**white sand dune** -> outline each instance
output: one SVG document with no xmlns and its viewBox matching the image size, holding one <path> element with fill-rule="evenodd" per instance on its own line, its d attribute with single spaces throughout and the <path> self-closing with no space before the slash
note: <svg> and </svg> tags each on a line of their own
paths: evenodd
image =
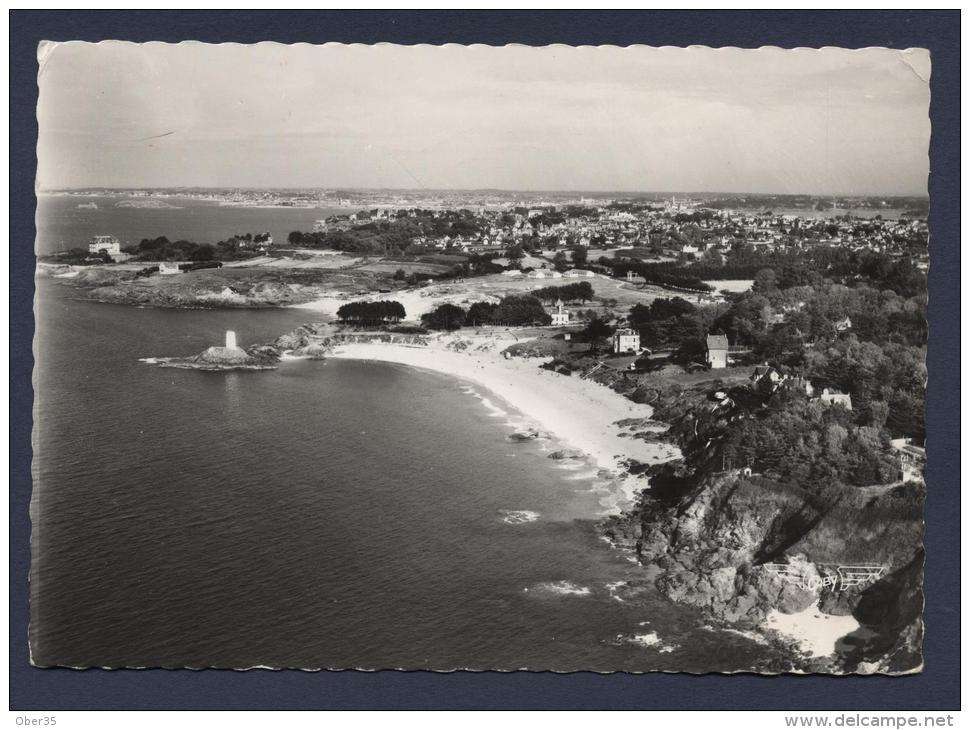
<svg viewBox="0 0 970 730">
<path fill-rule="evenodd" d="M 583 451 L 591 464 L 616 474 L 625 471 L 625 461 L 631 458 L 643 463 L 657 463 L 671 459 L 669 448 L 619 436 L 621 430 L 615 424 L 617 420 L 634 417 L 650 418 L 652 412 L 649 406 L 638 404 L 597 383 L 540 369 L 538 359 L 503 358 L 501 351 L 515 341 L 512 337 L 499 335 L 472 336 L 460 335 L 436 336 L 428 348 L 381 343 L 340 345 L 332 355 L 339 358 L 392 362 L 443 373 L 475 383 L 493 394 L 569 447 Z M 609 511 L 624 507 L 633 499 L 635 491 L 647 485 L 643 478 L 627 477 L 618 481 L 622 490 Z M 454 346 L 458 340 L 468 344 L 464 351 L 455 351 Z"/>
</svg>

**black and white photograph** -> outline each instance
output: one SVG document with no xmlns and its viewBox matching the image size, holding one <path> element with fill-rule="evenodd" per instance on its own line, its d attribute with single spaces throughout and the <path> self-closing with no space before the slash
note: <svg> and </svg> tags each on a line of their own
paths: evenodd
<svg viewBox="0 0 970 730">
<path fill-rule="evenodd" d="M 922 672 L 929 239 L 930 52 L 921 48 L 213 43 L 50 40 L 37 47 L 36 242 L 29 651 L 34 668 L 504 671 L 906 675 Z"/>
</svg>

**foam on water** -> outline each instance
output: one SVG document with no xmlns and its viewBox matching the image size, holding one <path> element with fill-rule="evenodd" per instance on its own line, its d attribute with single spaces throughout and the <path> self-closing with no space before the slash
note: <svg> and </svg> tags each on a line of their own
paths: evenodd
<svg viewBox="0 0 970 730">
<path fill-rule="evenodd" d="M 591 595 L 591 590 L 587 587 L 578 585 L 569 581 L 563 580 L 558 581 L 546 582 L 535 585 L 533 590 L 543 593 L 567 596 L 587 596 Z M 527 587 L 526 591 L 530 590 Z"/>
<path fill-rule="evenodd" d="M 770 645 L 768 638 L 758 632 L 749 630 L 743 630 L 725 627 L 720 628 L 716 628 L 712 626 L 706 625 L 701 628 L 707 631 L 731 634 L 739 636 L 765 646 Z"/>
<path fill-rule="evenodd" d="M 502 515 L 502 521 L 506 523 L 515 525 L 520 524 L 524 524 L 534 522 L 539 519 L 539 513 L 534 511 L 526 510 L 501 510 L 497 511 Z"/>
<path fill-rule="evenodd" d="M 475 394 L 488 411 L 491 417 L 500 417 L 509 416 L 508 412 L 495 405 L 491 400 L 486 397 L 479 394 Z"/>
<path fill-rule="evenodd" d="M 588 464 L 582 461 L 574 460 L 560 460 L 556 462 L 556 467 L 563 470 L 572 471 L 576 471 L 581 469 L 588 468 Z"/>
<path fill-rule="evenodd" d="M 621 603 L 625 603 L 624 599 L 617 594 L 620 587 L 626 585 L 626 581 L 615 581 L 604 585 L 611 598 Z"/>
<path fill-rule="evenodd" d="M 564 477 L 566 480 L 573 481 L 578 481 L 595 479 L 600 474 L 596 468 L 591 470 L 583 471 L 578 471 L 577 473 Z"/>
<path fill-rule="evenodd" d="M 674 644 L 666 644 L 655 631 L 641 634 L 633 634 L 626 636 L 621 634 L 617 638 L 626 643 L 653 649 L 657 650 L 660 653 L 669 653 L 674 651 L 680 647 Z"/>
</svg>

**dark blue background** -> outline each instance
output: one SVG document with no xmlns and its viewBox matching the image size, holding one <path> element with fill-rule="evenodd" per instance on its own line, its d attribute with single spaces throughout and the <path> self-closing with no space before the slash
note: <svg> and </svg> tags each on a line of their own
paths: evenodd
<svg viewBox="0 0 970 730">
<path fill-rule="evenodd" d="M 379 708 L 748 709 L 958 709 L 960 704 L 959 363 L 960 332 L 959 223 L 959 11 L 801 11 L 563 12 L 557 11 L 425 12 L 10 11 L 11 360 L 10 391 L 10 709 L 300 709 Z M 932 53 L 931 229 L 928 463 L 925 671 L 909 677 L 798 677 L 642 675 L 354 672 L 105 671 L 31 668 L 27 654 L 32 337 L 33 255 L 26 242 L 34 240 L 37 41 L 97 39 L 235 41 L 402 43 L 567 44 L 757 46 L 927 47 Z"/>
</svg>

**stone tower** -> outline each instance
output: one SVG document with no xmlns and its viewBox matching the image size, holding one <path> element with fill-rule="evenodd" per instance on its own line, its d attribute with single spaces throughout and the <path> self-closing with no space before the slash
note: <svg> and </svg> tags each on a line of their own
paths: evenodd
<svg viewBox="0 0 970 730">
<path fill-rule="evenodd" d="M 226 349 L 237 349 L 236 337 L 236 333 L 232 330 L 227 330 L 226 333 L 225 345 Z"/>
</svg>

